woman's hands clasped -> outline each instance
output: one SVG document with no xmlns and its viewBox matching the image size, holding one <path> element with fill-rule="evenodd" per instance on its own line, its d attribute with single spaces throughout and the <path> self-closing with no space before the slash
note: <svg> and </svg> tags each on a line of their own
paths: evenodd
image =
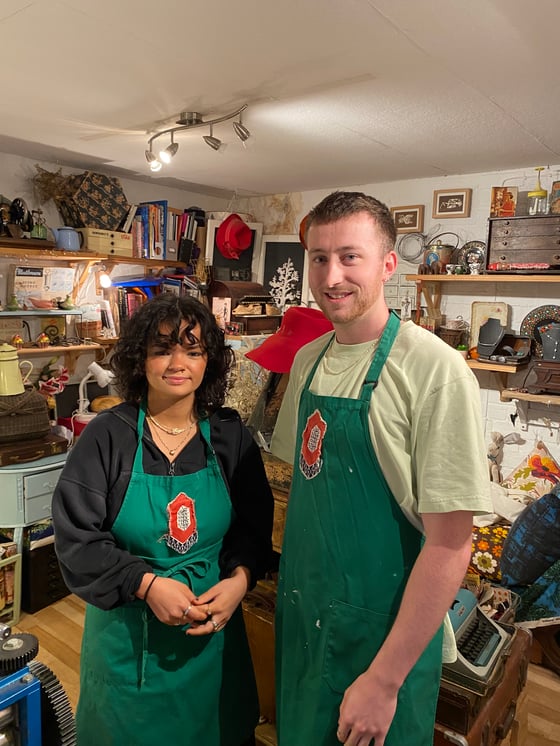
<svg viewBox="0 0 560 746">
<path fill-rule="evenodd" d="M 249 573 L 247 569 L 242 567 L 237 567 L 230 577 L 222 580 L 195 599 L 189 612 L 189 619 L 190 625 L 186 632 L 188 635 L 197 636 L 216 633 L 223 629 L 244 597 L 248 589 L 249 579 Z M 206 617 L 202 620 L 198 619 L 201 613 Z"/>
<path fill-rule="evenodd" d="M 146 602 L 160 622 L 172 626 L 188 625 L 185 633 L 195 636 L 212 634 L 223 629 L 247 592 L 249 581 L 249 573 L 246 568 L 237 567 L 229 578 L 224 579 L 197 597 L 188 586 L 175 579 L 158 576 L 151 585 Z"/>
</svg>

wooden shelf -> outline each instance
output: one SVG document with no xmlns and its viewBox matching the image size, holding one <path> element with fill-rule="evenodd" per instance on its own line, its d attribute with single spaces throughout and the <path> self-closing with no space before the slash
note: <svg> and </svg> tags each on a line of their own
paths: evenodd
<svg viewBox="0 0 560 746">
<path fill-rule="evenodd" d="M 99 254 L 87 251 L 71 252 L 49 247 L 39 248 L 35 245 L 26 248 L 0 243 L 0 257 L 19 258 L 28 261 L 51 261 L 65 263 L 87 262 L 91 263 L 102 262 L 109 264 L 134 264 L 150 268 L 179 267 L 186 268 L 186 263 L 175 261 L 168 262 L 164 259 L 144 259 L 108 254 Z"/>
<path fill-rule="evenodd" d="M 8 311 L 4 310 L 0 311 L 0 317 L 10 317 L 33 316 L 39 316 L 43 317 L 53 316 L 82 315 L 82 311 L 78 309 L 61 310 L 53 309 L 35 309 L 31 310 L 26 310 Z"/>
<path fill-rule="evenodd" d="M 560 283 L 560 274 L 551 275 L 539 274 L 528 275 L 522 274 L 498 274 L 466 275 L 456 275 L 438 274 L 406 275 L 406 280 L 425 283 L 442 282 L 475 283 L 503 282 L 514 283 Z"/>
<path fill-rule="evenodd" d="M 511 374 L 516 372 L 529 363 L 527 362 L 520 364 L 504 364 L 492 362 L 487 363 L 474 359 L 467 359 L 467 365 L 472 369 L 504 373 Z"/>
<path fill-rule="evenodd" d="M 44 348 L 34 347 L 25 347 L 18 349 L 17 353 L 19 357 L 25 359 L 29 357 L 58 357 L 63 356 L 65 360 L 65 366 L 71 375 L 74 372 L 77 360 L 84 352 L 95 352 L 96 360 L 102 359 L 105 355 L 105 347 L 99 344 L 90 343 L 92 344 L 85 344 L 65 346 L 60 345 L 50 345 Z"/>
<path fill-rule="evenodd" d="M 500 392 L 500 400 L 505 402 L 515 400 L 521 401 L 534 402 L 554 406 L 560 406 L 560 395 L 546 394 L 548 393 L 538 394 L 533 394 L 525 392 L 521 392 L 509 389 L 505 389 Z"/>
</svg>

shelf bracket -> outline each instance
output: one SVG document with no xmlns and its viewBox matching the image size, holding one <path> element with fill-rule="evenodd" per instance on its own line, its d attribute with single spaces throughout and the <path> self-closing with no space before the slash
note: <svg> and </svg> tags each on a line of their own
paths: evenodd
<svg viewBox="0 0 560 746">
<path fill-rule="evenodd" d="M 528 416 L 529 402 L 524 400 L 520 400 L 516 399 L 515 402 L 517 415 L 519 420 L 520 429 L 523 431 L 527 431 L 528 429 L 529 420 Z"/>
</svg>

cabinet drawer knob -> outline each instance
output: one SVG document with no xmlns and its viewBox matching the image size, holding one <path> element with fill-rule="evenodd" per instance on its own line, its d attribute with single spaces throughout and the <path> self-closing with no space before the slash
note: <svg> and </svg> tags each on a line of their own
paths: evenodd
<svg viewBox="0 0 560 746">
<path fill-rule="evenodd" d="M 556 254 L 558 255 L 555 255 L 553 256 L 554 260 L 560 260 L 560 255 Z"/>
<path fill-rule="evenodd" d="M 503 241 L 501 242 L 503 246 L 507 246 L 508 245 L 508 241 Z"/>
<path fill-rule="evenodd" d="M 505 261 L 507 259 L 506 255 L 500 255 L 500 258 L 499 256 L 500 261 Z"/>
</svg>

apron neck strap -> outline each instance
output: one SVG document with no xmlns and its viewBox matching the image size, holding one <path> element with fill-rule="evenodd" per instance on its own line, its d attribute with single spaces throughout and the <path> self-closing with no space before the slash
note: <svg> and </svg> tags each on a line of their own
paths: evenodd
<svg viewBox="0 0 560 746">
<path fill-rule="evenodd" d="M 387 358 L 394 341 L 398 333 L 400 325 L 400 319 L 394 311 L 391 311 L 383 332 L 364 382 L 361 394 L 360 399 L 365 400 L 369 399 L 378 382 L 379 375 Z M 319 364 L 329 347 L 335 339 L 335 334 L 333 334 L 317 358 L 310 372 L 305 384 L 304 389 L 308 389 Z"/>
<path fill-rule="evenodd" d="M 363 385 L 361 399 L 365 400 L 369 400 L 378 382 L 379 376 L 388 356 L 398 332 L 400 325 L 400 319 L 394 311 L 391 311 L 379 342 Z"/>
</svg>

